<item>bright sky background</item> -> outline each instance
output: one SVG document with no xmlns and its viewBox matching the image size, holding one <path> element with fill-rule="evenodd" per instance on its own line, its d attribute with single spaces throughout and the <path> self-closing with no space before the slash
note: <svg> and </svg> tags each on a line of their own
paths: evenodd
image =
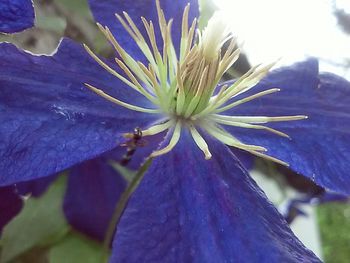
<svg viewBox="0 0 350 263">
<path fill-rule="evenodd" d="M 240 42 L 244 42 L 243 49 L 247 54 L 251 64 L 264 63 L 268 63 L 277 59 L 282 58 L 278 65 L 288 64 L 305 59 L 306 57 L 313 56 L 321 58 L 320 69 L 324 71 L 331 71 L 350 79 L 350 69 L 347 71 L 340 67 L 333 66 L 326 61 L 343 64 L 345 59 L 348 59 L 350 64 L 350 35 L 344 34 L 338 26 L 335 16 L 333 16 L 332 0 L 213 0 L 220 10 L 224 18 L 231 27 L 233 32 L 238 38 Z M 337 0 L 337 7 L 343 9 L 350 14 L 350 0 Z"/>
</svg>

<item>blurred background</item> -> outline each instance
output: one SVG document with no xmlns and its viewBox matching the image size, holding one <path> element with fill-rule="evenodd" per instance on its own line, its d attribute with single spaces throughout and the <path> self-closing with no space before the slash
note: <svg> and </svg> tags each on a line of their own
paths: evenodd
<svg viewBox="0 0 350 263">
<path fill-rule="evenodd" d="M 317 57 L 320 61 L 320 70 L 333 72 L 350 80 L 350 1 L 310 0 L 306 1 L 300 0 L 201 0 L 202 17 L 199 24 L 203 27 L 210 16 L 215 10 L 219 12 L 229 25 L 241 46 L 244 54 L 225 77 L 230 78 L 240 76 L 252 66 L 258 63 L 268 63 L 280 59 L 278 66 L 286 65 L 310 57 Z M 293 230 L 303 242 L 308 247 L 326 262 L 345 263 L 350 261 L 350 206 L 345 198 L 324 197 L 325 192 L 311 182 L 287 170 L 262 160 L 257 160 L 251 174 L 291 224 Z M 108 57 L 113 55 L 113 51 L 98 31 L 85 0 L 34 0 L 36 16 L 36 27 L 14 35 L 1 35 L 0 40 L 12 42 L 22 48 L 38 54 L 50 54 L 54 52 L 61 38 L 67 36 L 79 42 L 84 42 L 102 55 Z M 17 262 L 30 262 L 25 260 Z M 76 245 L 73 240 L 72 246 Z"/>
</svg>

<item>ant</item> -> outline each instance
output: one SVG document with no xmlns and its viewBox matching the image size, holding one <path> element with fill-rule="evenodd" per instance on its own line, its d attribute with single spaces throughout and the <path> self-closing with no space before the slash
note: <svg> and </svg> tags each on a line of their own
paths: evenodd
<svg viewBox="0 0 350 263">
<path fill-rule="evenodd" d="M 136 127 L 133 132 L 134 133 L 128 133 L 124 134 L 124 137 L 130 140 L 120 146 L 127 146 L 127 149 L 125 154 L 124 154 L 120 163 L 122 166 L 126 166 L 130 161 L 134 154 L 138 146 L 145 146 L 146 143 L 147 142 L 142 140 L 142 132 L 141 128 L 137 127 Z"/>
</svg>

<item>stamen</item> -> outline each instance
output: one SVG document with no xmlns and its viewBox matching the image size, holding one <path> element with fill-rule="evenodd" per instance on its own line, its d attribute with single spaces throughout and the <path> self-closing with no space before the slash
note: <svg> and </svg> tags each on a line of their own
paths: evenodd
<svg viewBox="0 0 350 263">
<path fill-rule="evenodd" d="M 135 24 L 129 15 L 124 10 L 123 13 L 125 17 L 132 29 L 135 34 L 140 41 L 145 42 L 145 40 Z M 121 17 L 117 14 L 116 15 L 118 17 L 120 17 L 119 21 L 120 19 L 121 21 Z"/>
<path fill-rule="evenodd" d="M 256 66 L 251 68 L 248 72 L 241 77 L 233 84 L 226 90 L 225 95 L 220 101 L 219 103 L 223 104 L 224 103 L 231 98 L 247 91 L 253 87 L 262 79 L 275 64 L 276 63 L 272 63 L 270 64 L 265 66 L 260 69 L 257 68 L 261 65 Z"/>
<path fill-rule="evenodd" d="M 161 9 L 159 0 L 156 0 L 156 5 L 158 17 L 159 29 L 160 27 L 162 37 L 164 43 L 166 40 L 166 25 L 167 25 L 163 10 Z"/>
<path fill-rule="evenodd" d="M 271 89 L 257 93 L 240 100 L 234 102 L 221 108 L 218 108 L 218 104 L 219 105 L 223 104 L 218 101 L 221 101 L 227 88 L 227 84 L 226 86 L 222 87 L 217 96 L 212 97 L 212 100 L 208 106 L 202 111 L 197 114 L 193 115 L 190 119 L 195 120 L 205 115 L 211 114 L 212 112 L 219 113 L 225 111 L 229 109 L 237 106 L 255 99 L 272 93 L 280 91 L 280 89 L 276 88 Z"/>
<path fill-rule="evenodd" d="M 153 96 L 143 88 L 141 84 L 140 84 L 132 73 L 123 62 L 124 61 L 118 60 L 120 59 L 115 58 L 116 63 L 118 64 L 120 68 L 124 71 L 129 78 L 134 84 L 135 86 L 139 88 L 145 96 L 146 97 L 155 104 L 157 105 L 159 104 L 158 99 Z M 152 90 L 153 92 L 153 89 Z"/>
<path fill-rule="evenodd" d="M 147 78 L 142 72 L 137 63 L 120 45 L 111 32 L 108 27 L 104 27 L 98 23 L 97 24 L 98 26 L 101 31 L 106 37 L 110 42 L 121 57 L 126 65 L 129 67 L 142 82 L 149 86 L 151 86 L 149 82 L 150 82 Z"/>
<path fill-rule="evenodd" d="M 173 79 L 175 75 L 176 66 L 178 61 L 177 59 L 177 55 L 174 47 L 173 44 L 171 33 L 172 23 L 173 25 L 173 20 L 171 19 L 168 24 L 167 31 L 168 43 L 167 41 L 168 57 L 169 76 L 170 79 Z"/>
<path fill-rule="evenodd" d="M 287 135 L 287 134 L 272 128 L 265 126 L 259 125 L 255 125 L 242 122 L 235 122 L 224 120 L 222 120 L 218 118 L 213 118 L 213 120 L 217 123 L 223 124 L 226 125 L 240 127 L 244 128 L 261 129 L 269 131 L 283 137 L 289 138 L 290 139 L 289 135 Z"/>
<path fill-rule="evenodd" d="M 228 88 L 224 98 L 223 98 L 221 102 L 222 104 L 226 101 L 245 92 L 249 90 L 257 84 L 260 80 L 266 76 L 269 71 L 277 62 L 277 61 L 262 67 L 261 68 L 261 64 L 257 65 L 253 67 Z"/>
<path fill-rule="evenodd" d="M 155 125 L 141 132 L 143 136 L 148 136 L 157 134 L 162 132 L 168 129 L 175 124 L 174 123 L 173 121 L 167 121 L 167 122 L 160 124 Z"/>
<path fill-rule="evenodd" d="M 184 117 L 187 118 L 194 112 L 199 103 L 202 96 L 203 90 L 204 92 L 205 79 L 208 71 L 208 67 L 206 67 L 203 72 L 203 74 L 199 82 L 197 92 L 190 102 L 188 107 L 185 112 Z"/>
<path fill-rule="evenodd" d="M 122 106 L 131 110 L 147 113 L 159 113 L 162 112 L 158 109 L 149 109 L 133 105 L 123 102 L 113 97 L 112 97 L 101 90 L 89 84 L 85 83 L 84 84 L 85 86 L 97 94 L 110 101 L 118 105 Z"/>
<path fill-rule="evenodd" d="M 208 133 L 220 141 L 227 145 L 239 148 L 243 150 L 262 151 L 264 152 L 268 150 L 264 147 L 253 145 L 244 144 L 230 134 L 214 126 L 210 125 L 211 126 L 207 125 L 204 128 Z"/>
<path fill-rule="evenodd" d="M 187 48 L 188 32 L 188 18 L 190 6 L 188 3 L 185 8 L 183 13 L 182 24 L 182 33 L 180 47 L 180 62 L 182 62 L 186 54 L 184 53 Z"/>
<path fill-rule="evenodd" d="M 186 38 L 188 35 L 188 18 L 190 7 L 190 3 L 188 3 L 185 8 L 183 13 L 182 22 L 182 39 Z"/>
<path fill-rule="evenodd" d="M 154 157 L 162 155 L 169 152 L 174 148 L 178 141 L 180 137 L 181 133 L 181 123 L 182 122 L 178 121 L 174 129 L 173 134 L 168 145 L 164 148 L 160 150 L 156 151 L 154 151 L 151 155 L 151 157 Z"/>
<path fill-rule="evenodd" d="M 246 151 L 251 153 L 252 154 L 265 159 L 278 163 L 284 166 L 289 167 L 289 164 L 283 161 L 276 158 L 270 156 L 263 153 L 254 151 L 246 150 Z"/>
<path fill-rule="evenodd" d="M 180 66 L 178 63 L 177 68 L 177 75 L 176 73 L 178 89 L 176 104 L 176 111 L 177 115 L 180 115 L 182 113 L 185 102 L 185 94 L 183 85 L 180 74 Z"/>
<path fill-rule="evenodd" d="M 266 90 L 255 94 L 247 97 L 243 99 L 236 101 L 221 108 L 216 109 L 215 112 L 216 113 L 222 112 L 237 106 L 263 96 L 277 92 L 281 91 L 280 90 L 279 88 L 274 88 L 272 89 Z"/>
<path fill-rule="evenodd" d="M 144 95 L 144 91 L 145 90 L 141 89 L 128 80 L 111 68 L 105 63 L 95 54 L 93 53 L 89 47 L 84 44 L 83 45 L 84 47 L 90 56 L 101 66 L 107 71 L 118 78 L 119 79 L 127 85 Z"/>
<path fill-rule="evenodd" d="M 180 62 L 182 62 L 188 54 L 189 51 L 192 44 L 195 28 L 196 23 L 196 19 L 194 19 L 190 28 L 190 30 L 188 30 L 188 17 L 190 8 L 190 4 L 187 4 L 185 8 L 183 13 L 182 24 L 182 35 L 180 43 Z"/>
<path fill-rule="evenodd" d="M 216 118 L 230 121 L 239 122 L 243 122 L 247 123 L 258 124 L 272 122 L 290 121 L 303 120 L 307 119 L 308 117 L 304 115 L 286 116 L 271 117 L 263 116 L 234 116 L 220 115 L 214 114 L 213 116 Z"/>
<path fill-rule="evenodd" d="M 197 145 L 203 152 L 206 160 L 209 160 L 212 156 L 209 150 L 208 146 L 206 142 L 193 125 L 191 125 L 190 128 L 190 130 L 192 137 Z"/>
<path fill-rule="evenodd" d="M 157 64 L 159 64 L 161 60 L 161 56 L 157 46 L 156 39 L 155 35 L 154 28 L 152 21 L 151 20 L 149 24 L 147 21 L 144 17 L 141 17 L 143 23 L 147 33 L 151 46 L 153 50 L 153 55 L 155 58 L 157 62 L 157 63 L 154 67 L 158 69 Z M 159 72 L 157 72 L 158 77 L 159 76 Z"/>
<path fill-rule="evenodd" d="M 254 67 L 253 67 L 246 73 L 242 76 L 233 84 L 224 90 L 219 99 L 216 99 L 215 104 L 211 103 L 201 112 L 191 117 L 192 120 L 195 120 L 209 113 L 215 109 L 222 105 L 226 102 L 231 98 L 233 93 L 238 92 L 240 92 L 240 90 L 245 89 L 246 86 L 241 85 L 245 80 L 247 78 L 260 66 L 258 65 Z"/>
<path fill-rule="evenodd" d="M 216 105 L 214 104 L 218 103 L 216 102 L 221 99 L 222 95 L 224 92 L 228 87 L 228 85 L 223 85 L 220 89 L 217 95 L 211 97 L 211 99 L 210 104 Z"/>
<path fill-rule="evenodd" d="M 85 49 L 95 61 L 111 74 L 133 89 L 140 93 L 157 107 L 154 109 L 144 108 L 121 101 L 109 95 L 90 84 L 85 84 L 86 87 L 111 102 L 132 110 L 147 113 L 164 113 L 167 117 L 167 121 L 152 126 L 142 132 L 143 136 L 154 135 L 169 130 L 170 140 L 167 146 L 152 153 L 151 157 L 162 155 L 172 150 L 179 140 L 182 126 L 188 128 L 194 141 L 204 154 L 206 159 L 210 159 L 211 155 L 206 142 L 198 131 L 198 126 L 223 143 L 249 152 L 260 157 L 288 166 L 287 163 L 265 154 L 266 148 L 256 145 L 245 144 L 224 130 L 220 125 L 226 125 L 247 128 L 265 130 L 281 136 L 289 138 L 287 134 L 272 128 L 258 124 L 271 122 L 300 120 L 308 118 L 304 115 L 271 117 L 261 116 L 230 116 L 218 114 L 234 107 L 280 90 L 276 88 L 265 90 L 238 100 L 233 99 L 251 89 L 262 79 L 276 63 L 272 63 L 265 66 L 258 65 L 252 68 L 231 85 L 223 85 L 215 96 L 214 91 L 223 75 L 239 57 L 240 49 L 236 47 L 236 41 L 226 29 L 226 25 L 217 14 L 208 22 L 208 26 L 202 31 L 196 28 L 197 22 L 195 18 L 189 27 L 189 16 L 190 4 L 186 5 L 182 18 L 180 48 L 179 59 L 171 35 L 172 19 L 167 21 L 160 5 L 160 0 L 156 0 L 156 5 L 159 25 L 163 47 L 159 51 L 153 22 L 141 17 L 142 22 L 147 34 L 143 35 L 131 17 L 125 12 L 121 15 L 115 14 L 118 20 L 135 42 L 148 61 L 144 64 L 136 60 L 123 49 L 108 27 L 97 24 L 101 31 L 117 52 L 118 56 L 115 61 L 121 70 L 116 71 L 101 59 L 84 44 Z M 228 46 L 223 55 L 223 46 L 227 42 Z M 197 42 L 193 40 L 197 31 Z"/>
<path fill-rule="evenodd" d="M 188 35 L 186 48 L 184 53 L 184 57 L 185 56 L 189 53 L 193 40 L 196 27 L 197 23 L 197 19 L 195 17 L 191 25 Z"/>
<path fill-rule="evenodd" d="M 163 96 L 162 92 L 163 90 L 161 89 L 157 80 L 156 74 L 152 66 L 150 64 L 148 69 L 140 62 L 138 62 L 139 65 L 141 69 L 147 76 L 150 79 L 153 86 L 152 85 L 152 90 L 156 95 L 159 101 L 162 102 L 163 102 L 162 98 Z"/>
<path fill-rule="evenodd" d="M 220 63 L 218 70 L 216 75 L 215 82 L 218 83 L 226 71 L 236 62 L 239 57 L 240 53 L 241 50 L 239 48 L 237 49 L 233 52 L 230 50 L 233 49 L 235 47 L 235 43 L 236 42 L 232 41 Z"/>
<path fill-rule="evenodd" d="M 151 51 L 144 38 L 131 18 L 126 12 L 123 12 L 124 15 L 130 26 L 130 28 L 124 20 L 120 15 L 116 14 L 115 15 L 125 29 L 135 41 L 138 46 L 143 53 L 151 64 L 155 66 L 156 66 L 156 63 Z"/>
</svg>

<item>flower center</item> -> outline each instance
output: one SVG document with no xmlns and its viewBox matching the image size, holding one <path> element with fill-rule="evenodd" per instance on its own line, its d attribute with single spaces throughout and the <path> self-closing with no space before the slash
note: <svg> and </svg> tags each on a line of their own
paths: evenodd
<svg viewBox="0 0 350 263">
<path fill-rule="evenodd" d="M 206 159 L 211 159 L 211 154 L 207 145 L 200 132 L 206 132 L 227 145 L 235 147 L 288 166 L 287 163 L 265 154 L 266 149 L 260 146 L 245 144 L 224 130 L 221 126 L 226 125 L 246 128 L 266 130 L 281 136 L 288 137 L 287 134 L 260 124 L 269 122 L 300 120 L 308 117 L 304 116 L 281 116 L 277 117 L 255 116 L 234 116 L 222 115 L 221 113 L 262 96 L 279 91 L 276 87 L 236 100 L 237 96 L 251 89 L 263 78 L 274 65 L 274 63 L 264 66 L 255 66 L 245 74 L 230 85 L 219 85 L 220 79 L 239 57 L 240 50 L 236 48 L 235 41 L 218 15 L 214 14 L 203 31 L 196 29 L 196 18 L 190 25 L 188 24 L 189 4 L 184 9 L 182 21 L 182 31 L 178 57 L 171 36 L 172 18 L 167 22 L 158 0 L 157 1 L 158 22 L 163 43 L 162 52 L 158 49 L 153 22 L 141 17 L 150 45 L 127 13 L 123 12 L 124 18 L 116 13 L 117 18 L 136 43 L 148 61 L 147 65 L 135 60 L 122 48 L 109 29 L 98 24 L 99 28 L 116 50 L 121 59 L 116 58 L 115 61 L 126 75 L 121 75 L 105 63 L 85 45 L 87 52 L 105 69 L 130 87 L 144 96 L 155 105 L 154 109 L 144 108 L 121 101 L 105 93 L 101 90 L 89 84 L 84 84 L 91 90 L 110 101 L 128 109 L 153 114 L 162 114 L 167 116 L 167 120 L 159 123 L 141 132 L 143 136 L 153 135 L 168 130 L 173 132 L 168 146 L 151 154 L 157 156 L 169 152 L 178 142 L 181 132 L 181 128 L 189 129 L 195 142 L 203 152 Z M 223 44 L 227 44 L 227 48 L 223 51 Z"/>
</svg>

